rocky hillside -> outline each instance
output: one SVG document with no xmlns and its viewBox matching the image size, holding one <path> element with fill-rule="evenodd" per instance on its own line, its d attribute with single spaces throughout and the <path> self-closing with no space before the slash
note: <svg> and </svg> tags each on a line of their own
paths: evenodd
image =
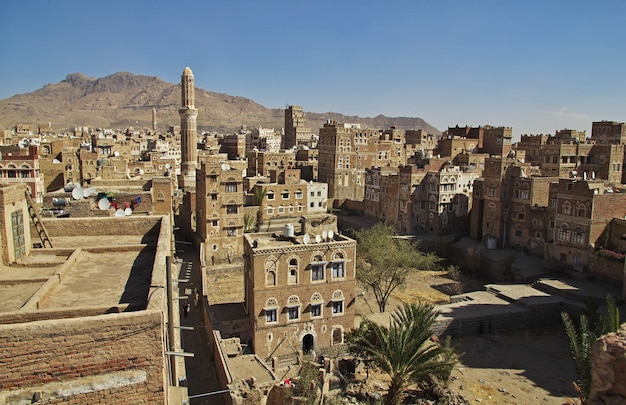
<svg viewBox="0 0 626 405">
<path fill-rule="evenodd" d="M 37 124 L 50 122 L 55 130 L 81 126 L 121 129 L 131 126 L 151 127 L 152 108 L 156 108 L 159 129 L 164 130 L 170 125 L 178 125 L 180 121 L 178 110 L 180 103 L 180 85 L 168 83 L 156 77 L 137 75 L 126 72 L 119 72 L 102 78 L 95 79 L 79 73 L 70 74 L 61 82 L 47 85 L 33 93 L 21 94 L 0 101 L 0 128 L 5 129 L 13 126 L 17 123 L 29 124 L 35 128 Z M 198 123 L 199 130 L 214 130 L 227 133 L 233 132 L 242 125 L 280 128 L 284 127 L 284 109 L 269 109 L 247 98 L 226 95 L 196 88 L 196 106 L 199 110 Z M 373 118 L 364 118 L 333 113 L 311 113 L 303 106 L 307 116 L 307 121 L 315 133 L 328 118 L 340 122 L 360 123 L 362 127 L 387 128 L 392 125 L 404 129 L 424 129 L 435 134 L 441 133 L 421 118 L 399 117 L 393 118 L 380 115 Z"/>
</svg>

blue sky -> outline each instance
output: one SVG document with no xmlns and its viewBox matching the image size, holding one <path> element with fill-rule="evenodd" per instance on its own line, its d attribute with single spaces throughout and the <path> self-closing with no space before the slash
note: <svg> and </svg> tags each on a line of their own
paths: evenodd
<svg viewBox="0 0 626 405">
<path fill-rule="evenodd" d="M 441 130 L 453 125 L 512 125 L 515 139 L 524 133 L 554 133 L 557 129 L 570 128 L 590 131 L 592 121 L 603 120 L 626 121 L 626 1 L 617 0 L 437 1 L 404 0 L 218 1 L 72 1 L 38 1 L 20 0 L 0 3 L 0 99 L 36 90 L 48 83 L 57 83 L 74 71 L 98 78 L 120 71 L 159 77 L 167 82 L 177 83 L 185 66 L 191 66 L 198 88 L 249 98 L 269 108 L 283 108 L 288 104 L 302 105 L 305 111 L 322 113 L 332 111 L 350 115 L 371 116 L 379 115 L 420 117 Z"/>
</svg>

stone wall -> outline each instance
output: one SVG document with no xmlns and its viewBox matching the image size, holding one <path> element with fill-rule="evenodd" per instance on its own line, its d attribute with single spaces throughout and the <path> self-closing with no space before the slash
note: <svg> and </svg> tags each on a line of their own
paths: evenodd
<svg viewBox="0 0 626 405">
<path fill-rule="evenodd" d="M 610 333 L 599 338 L 594 345 L 592 355 L 592 386 L 588 405 L 598 405 L 621 404 L 626 403 L 626 323 L 621 325 L 621 327 L 617 333 Z"/>
<path fill-rule="evenodd" d="M 105 235 L 109 236 L 122 235 L 145 235 L 157 238 L 160 226 L 161 216 L 129 216 L 131 217 L 116 218 L 112 220 L 111 218 L 72 218 L 42 219 L 42 222 L 51 238 L 58 236 L 68 237 L 75 236 L 92 236 Z"/>
<path fill-rule="evenodd" d="M 62 402 L 100 404 L 110 404 L 165 403 L 162 316 L 161 311 L 143 311 L 130 313 L 103 315 L 83 318 L 42 321 L 20 324 L 0 325 L 0 349 L 3 359 L 0 363 L 0 403 L 28 403 L 39 398 L 38 404 L 48 404 Z"/>
</svg>

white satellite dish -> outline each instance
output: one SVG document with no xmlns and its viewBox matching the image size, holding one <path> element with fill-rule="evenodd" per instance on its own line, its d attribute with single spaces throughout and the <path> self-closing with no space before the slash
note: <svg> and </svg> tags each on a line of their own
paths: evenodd
<svg viewBox="0 0 626 405">
<path fill-rule="evenodd" d="M 171 164 L 167 163 L 165 166 L 165 168 L 169 170 L 171 168 Z"/>
<path fill-rule="evenodd" d="M 334 232 L 331 230 L 329 231 L 328 232 L 328 238 L 331 240 L 333 240 L 334 236 Z"/>
<path fill-rule="evenodd" d="M 143 169 L 140 169 L 139 172 L 140 175 L 143 175 L 145 173 Z"/>
<path fill-rule="evenodd" d="M 119 208 L 120 209 L 117 209 L 115 213 L 115 217 L 125 217 L 126 215 L 123 209 Z"/>
<path fill-rule="evenodd" d="M 321 236 L 319 235 L 315 235 L 315 241 L 316 243 L 320 243 L 321 241 Z"/>
<path fill-rule="evenodd" d="M 127 216 L 133 215 L 132 214 L 132 208 L 128 207 L 124 210 L 124 214 Z"/>
<path fill-rule="evenodd" d="M 323 230 L 322 233 L 322 238 L 323 240 L 327 240 L 328 236 L 328 232 L 325 230 Z"/>
<path fill-rule="evenodd" d="M 90 188 L 85 188 L 87 189 L 83 189 L 83 197 L 85 198 L 89 197 L 92 193 L 92 189 Z"/>
<path fill-rule="evenodd" d="M 115 157 L 119 157 L 120 156 L 120 152 L 118 151 L 114 151 L 114 155 Z"/>
<path fill-rule="evenodd" d="M 98 201 L 98 206 L 100 210 L 105 210 L 109 209 L 110 205 L 110 201 L 105 196 Z"/>
<path fill-rule="evenodd" d="M 62 163 L 57 159 L 56 158 L 52 160 L 53 164 L 57 164 Z"/>
<path fill-rule="evenodd" d="M 224 171 L 226 171 L 230 169 L 229 165 L 225 163 L 224 162 L 221 166 L 221 169 Z"/>
<path fill-rule="evenodd" d="M 82 188 L 83 187 L 78 186 L 74 188 L 73 187 L 72 194 L 73 199 L 78 200 L 82 199 L 84 196 L 84 192 Z"/>
<path fill-rule="evenodd" d="M 303 239 L 303 243 L 305 244 L 309 244 L 310 242 L 310 235 L 308 234 L 304 234 Z"/>
</svg>

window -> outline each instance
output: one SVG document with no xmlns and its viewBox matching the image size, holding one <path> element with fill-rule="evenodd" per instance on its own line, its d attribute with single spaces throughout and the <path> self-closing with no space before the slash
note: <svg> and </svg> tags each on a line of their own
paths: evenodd
<svg viewBox="0 0 626 405">
<path fill-rule="evenodd" d="M 571 207 L 569 203 L 567 202 L 565 202 L 562 207 L 562 214 L 566 215 L 570 215 L 571 211 Z"/>
<path fill-rule="evenodd" d="M 345 273 L 344 262 L 333 262 L 332 265 L 332 277 L 335 278 L 341 278 L 345 277 Z"/>
<path fill-rule="evenodd" d="M 283 200 L 289 199 L 289 192 L 288 190 L 284 190 L 281 195 Z"/>
<path fill-rule="evenodd" d="M 324 280 L 324 265 L 322 264 L 313 264 L 312 267 L 311 276 L 311 280 L 313 281 L 317 281 Z"/>
<path fill-rule="evenodd" d="M 343 312 L 343 301 L 333 301 L 332 304 L 333 314 L 342 314 Z"/>
<path fill-rule="evenodd" d="M 558 236 L 560 240 L 569 241 L 570 237 L 570 231 L 567 225 L 562 225 L 559 229 L 559 231 Z"/>
<path fill-rule="evenodd" d="M 580 217 L 585 217 L 586 215 L 586 207 L 583 205 L 579 205 L 577 208 L 577 216 Z"/>
<path fill-rule="evenodd" d="M 297 284 L 298 282 L 298 260 L 294 258 L 289 261 L 288 285 L 289 284 Z"/>
<path fill-rule="evenodd" d="M 218 199 L 218 194 L 216 193 L 212 193 L 211 196 L 211 200 L 213 201 L 217 201 Z"/>
<path fill-rule="evenodd" d="M 266 323 L 272 323 L 277 322 L 277 310 L 275 309 L 268 309 L 265 311 L 266 315 Z"/>
<path fill-rule="evenodd" d="M 237 214 L 238 212 L 238 206 L 233 204 L 230 204 L 226 206 L 226 210 L 227 214 Z"/>
<path fill-rule="evenodd" d="M 572 242 L 580 244 L 583 244 L 584 242 L 584 235 L 582 229 L 578 228 L 577 227 L 574 231 Z"/>
<path fill-rule="evenodd" d="M 488 197 L 495 197 L 495 188 L 493 187 L 488 187 Z"/>
<path fill-rule="evenodd" d="M 525 214 L 523 213 L 518 213 L 518 220 L 523 221 L 525 218 Z"/>
<path fill-rule="evenodd" d="M 237 236 L 237 232 L 236 228 L 232 227 L 228 227 L 230 228 L 227 228 L 227 236 L 233 237 L 231 236 Z"/>
<path fill-rule="evenodd" d="M 303 197 L 303 192 L 301 190 L 297 190 L 295 193 L 296 200 L 297 199 L 302 199 Z"/>
<path fill-rule="evenodd" d="M 316 305 L 311 305 L 311 312 L 310 310 L 311 317 L 321 317 L 322 315 L 322 305 L 320 304 L 314 304 Z"/>
<path fill-rule="evenodd" d="M 518 228 L 516 228 L 515 231 L 515 236 L 518 237 L 522 237 L 522 229 Z"/>
<path fill-rule="evenodd" d="M 228 193 L 233 193 L 237 192 L 237 184 L 235 183 L 227 183 L 225 186 L 225 191 Z"/>
<path fill-rule="evenodd" d="M 332 344 L 334 345 L 343 343 L 343 330 L 340 328 L 334 328 L 332 331 Z"/>
<path fill-rule="evenodd" d="M 295 320 L 299 319 L 299 307 L 288 307 L 287 311 L 288 313 L 288 320 Z"/>
<path fill-rule="evenodd" d="M 266 195 L 267 200 L 274 200 L 275 198 L 274 192 L 272 191 L 268 191 Z"/>
</svg>

